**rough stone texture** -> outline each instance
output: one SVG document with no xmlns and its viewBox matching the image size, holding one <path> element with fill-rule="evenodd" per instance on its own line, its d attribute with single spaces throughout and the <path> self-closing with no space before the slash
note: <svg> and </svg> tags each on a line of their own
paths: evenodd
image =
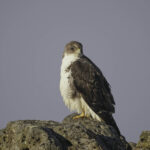
<svg viewBox="0 0 150 150">
<path fill-rule="evenodd" d="M 25 120 L 19 121 L 15 121 L 8 123 L 6 128 L 2 130 L 0 130 L 0 150 L 130 150 L 130 147 L 123 136 L 119 136 L 113 127 L 101 122 L 95 121 L 91 118 L 85 118 L 73 120 L 72 117 L 76 114 L 72 114 L 64 119 L 61 124 L 57 122 L 51 121 Z"/>
<path fill-rule="evenodd" d="M 51 150 L 55 149 L 59 150 L 65 149 L 69 144 L 69 142 L 64 138 L 55 132 L 49 127 L 51 127 L 59 125 L 59 123 L 51 121 L 40 121 L 27 120 L 23 121 L 16 121 L 8 123 L 7 127 L 5 129 L 1 131 L 0 138 L 0 150 Z"/>
<path fill-rule="evenodd" d="M 140 136 L 140 139 L 136 146 L 136 149 L 134 150 L 150 150 L 150 131 L 143 131 Z"/>
</svg>

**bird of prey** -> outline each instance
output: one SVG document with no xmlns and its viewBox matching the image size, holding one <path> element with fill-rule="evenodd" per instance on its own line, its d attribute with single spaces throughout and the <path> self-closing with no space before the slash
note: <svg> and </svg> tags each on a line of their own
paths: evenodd
<svg viewBox="0 0 150 150">
<path fill-rule="evenodd" d="M 100 69 L 87 57 L 83 54 L 83 48 L 82 44 L 76 41 L 72 41 L 67 44 L 66 45 L 63 54 L 60 77 L 60 89 L 61 95 L 66 106 L 72 111 L 76 111 L 79 115 L 78 115 L 72 118 L 75 119 L 79 119 L 77 118 L 87 117 L 91 116 L 94 119 L 100 121 L 104 121 L 113 126 L 117 129 L 118 133 L 120 134 L 119 130 L 114 120 L 112 115 L 115 111 L 114 105 L 115 105 L 114 99 L 112 94 L 111 91 L 110 86 Z"/>
</svg>

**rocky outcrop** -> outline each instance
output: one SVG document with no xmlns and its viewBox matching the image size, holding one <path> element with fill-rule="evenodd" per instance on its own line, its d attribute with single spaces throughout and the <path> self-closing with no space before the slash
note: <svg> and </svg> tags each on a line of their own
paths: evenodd
<svg viewBox="0 0 150 150">
<path fill-rule="evenodd" d="M 133 149 L 136 150 L 150 150 L 150 131 L 143 131 L 140 136 L 140 139 L 138 143 L 137 143 L 135 148 Z"/>
<path fill-rule="evenodd" d="M 140 140 L 139 141 L 137 144 L 132 142 L 129 143 L 132 149 L 133 150 L 150 150 L 150 131 L 143 131 L 140 136 Z"/>
<path fill-rule="evenodd" d="M 25 120 L 15 121 L 8 123 L 6 128 L 2 130 L 0 130 L 0 150 L 129 150 L 130 148 L 129 144 L 128 144 L 123 136 L 118 135 L 117 131 L 111 126 L 101 122 L 96 121 L 91 118 L 85 118 L 77 119 L 73 120 L 72 117 L 76 114 L 72 114 L 67 117 L 60 123 L 52 121 Z"/>
</svg>

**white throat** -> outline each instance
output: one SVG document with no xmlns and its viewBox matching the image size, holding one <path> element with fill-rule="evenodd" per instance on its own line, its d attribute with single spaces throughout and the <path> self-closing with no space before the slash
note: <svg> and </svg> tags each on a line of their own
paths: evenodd
<svg viewBox="0 0 150 150">
<path fill-rule="evenodd" d="M 79 57 L 75 55 L 71 54 L 67 55 L 64 55 L 63 60 L 62 58 L 61 72 L 61 73 L 65 71 L 66 71 L 66 70 L 71 64 L 72 63 L 77 60 L 79 59 Z"/>
</svg>

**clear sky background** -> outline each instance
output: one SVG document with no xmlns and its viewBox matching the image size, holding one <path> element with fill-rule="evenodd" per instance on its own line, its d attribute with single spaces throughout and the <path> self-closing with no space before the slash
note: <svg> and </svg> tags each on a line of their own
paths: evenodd
<svg viewBox="0 0 150 150">
<path fill-rule="evenodd" d="M 66 116 L 70 114 L 69 110 L 65 106 L 60 95 L 59 89 L 60 69 L 62 55 L 65 44 L 72 40 L 81 41 L 84 47 L 84 52 L 102 71 L 111 85 L 116 104 L 116 112 L 114 116 L 121 131 L 128 141 L 137 141 L 142 130 L 150 130 L 150 0 L 0 0 L 0 128 L 4 128 L 9 121 L 21 119 L 29 119 L 52 120 L 60 121 Z"/>
</svg>

